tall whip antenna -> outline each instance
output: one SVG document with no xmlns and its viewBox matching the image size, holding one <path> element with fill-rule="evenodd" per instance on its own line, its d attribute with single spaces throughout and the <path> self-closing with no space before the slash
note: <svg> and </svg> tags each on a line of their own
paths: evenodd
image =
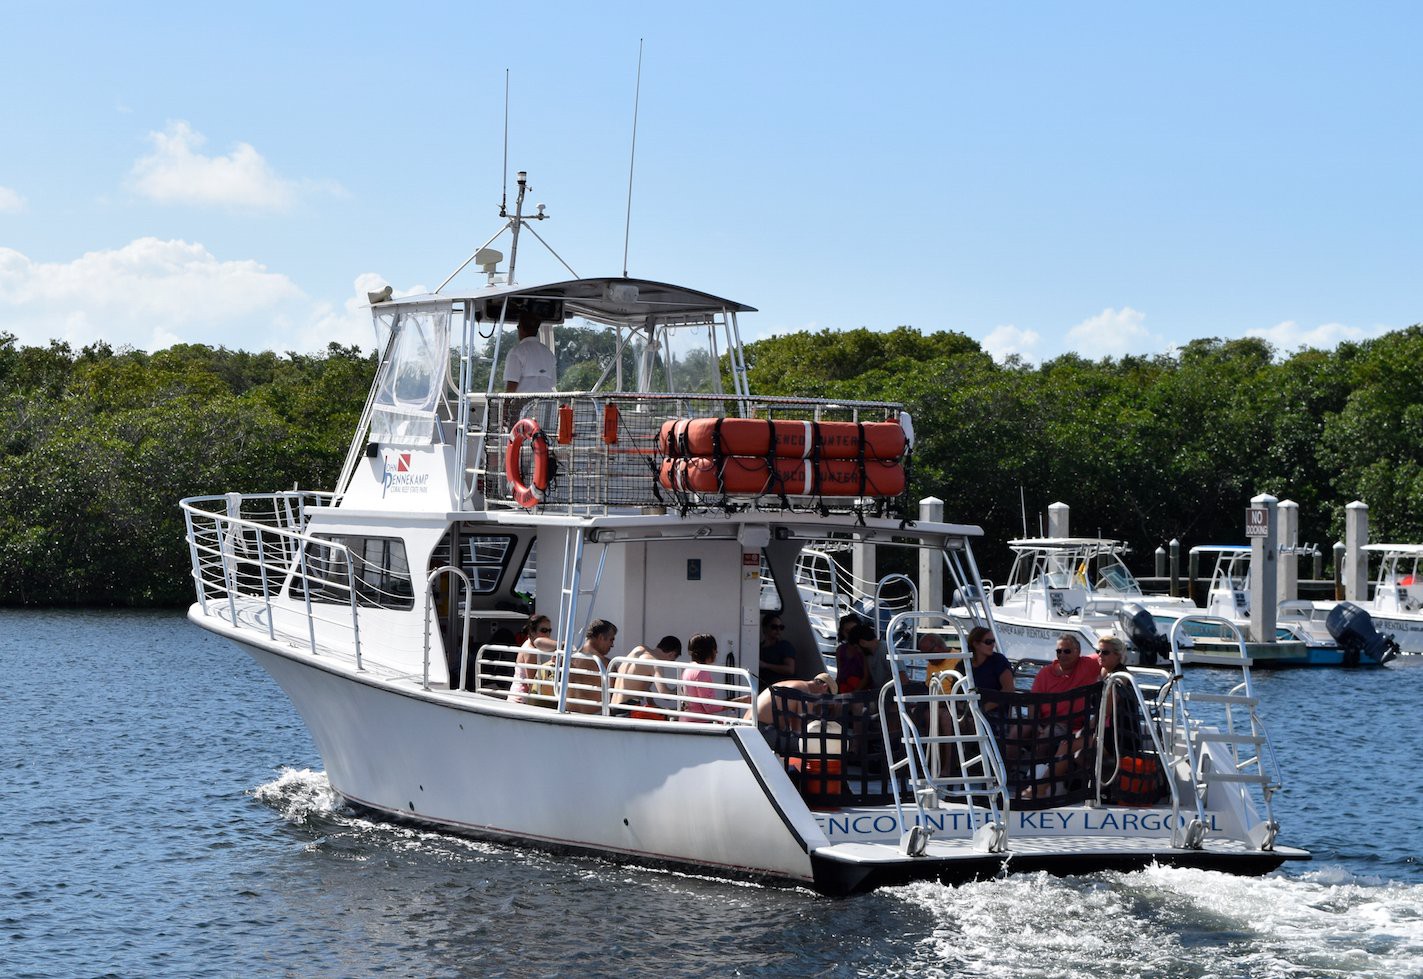
<svg viewBox="0 0 1423 979">
<path fill-rule="evenodd" d="M 509 100 L 509 69 L 506 67 L 506 86 L 504 110 L 504 136 L 503 159 L 503 189 L 501 200 L 500 216 L 504 217 L 507 213 L 507 180 L 508 170 L 507 166 L 508 146 Z"/>
<path fill-rule="evenodd" d="M 643 39 L 639 38 L 639 52 L 636 81 L 631 153 L 630 155 L 629 182 L 627 198 L 627 210 L 625 222 L 625 231 L 623 275 L 626 279 L 628 275 L 628 248 L 630 228 L 630 221 L 635 155 L 639 103 L 640 97 L 640 80 L 643 45 Z"/>
</svg>

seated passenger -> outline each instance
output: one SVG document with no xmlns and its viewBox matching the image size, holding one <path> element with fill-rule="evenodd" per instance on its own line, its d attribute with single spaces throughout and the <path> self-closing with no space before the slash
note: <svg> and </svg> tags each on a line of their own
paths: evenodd
<svg viewBox="0 0 1423 979">
<path fill-rule="evenodd" d="M 1055 663 L 1041 668 L 1031 687 L 1033 693 L 1061 693 L 1097 683 L 1101 679 L 1102 664 L 1096 655 L 1082 655 L 1080 642 L 1074 634 L 1064 633 L 1057 638 Z M 1058 702 L 1054 711 L 1042 715 L 1040 722 L 1051 735 L 1061 739 L 1052 753 L 1051 771 L 1055 775 L 1064 775 L 1070 768 L 1072 759 L 1078 758 L 1095 732 L 1074 728 L 1068 719 L 1081 715 L 1086 709 L 1085 700 L 1063 700 Z M 1052 790 L 1048 785 L 1039 784 L 1024 790 L 1024 798 L 1042 797 Z M 1048 762 L 1040 762 L 1035 770 L 1035 777 L 1040 780 L 1047 776 L 1049 769 Z"/>
<path fill-rule="evenodd" d="M 596 714 L 602 712 L 603 696 L 603 680 L 607 675 L 611 651 L 617 635 L 617 627 L 607 620 L 597 619 L 590 624 L 585 633 L 585 641 L 581 648 L 572 655 L 569 670 L 569 685 L 566 700 L 568 711 L 587 714 Z"/>
<path fill-rule="evenodd" d="M 796 679 L 781 681 L 761 691 L 756 700 L 756 717 L 758 724 L 769 725 L 773 722 L 772 703 L 772 690 L 784 688 L 798 691 L 813 697 L 835 696 L 839 693 L 837 681 L 826 673 L 821 673 L 809 681 Z"/>
<path fill-rule="evenodd" d="M 931 656 L 925 663 L 925 686 L 930 687 L 935 677 L 950 671 L 962 673 L 962 658 L 950 656 L 948 647 L 941 635 L 931 632 L 926 632 L 920 636 L 916 644 L 918 652 Z M 951 692 L 953 677 L 944 676 L 940 683 L 944 692 Z"/>
<path fill-rule="evenodd" d="M 714 718 L 725 717 L 737 711 L 737 701 L 726 701 L 723 690 L 709 684 L 725 683 L 725 676 L 704 667 L 714 663 L 717 657 L 716 639 L 711 634 L 697 634 L 690 638 L 687 645 L 688 657 L 699 666 L 685 672 L 682 709 L 685 713 L 681 720 L 693 722 L 708 722 Z"/>
<path fill-rule="evenodd" d="M 629 655 L 630 662 L 623 663 L 617 673 L 612 700 L 615 715 L 650 720 L 666 720 L 668 715 L 647 708 L 654 707 L 669 710 L 675 709 L 675 701 L 664 699 L 674 693 L 665 682 L 665 673 L 658 667 L 660 663 L 675 661 L 681 655 L 682 643 L 675 635 L 664 636 L 652 649 L 640 644 Z"/>
<path fill-rule="evenodd" d="M 847 639 L 836 649 L 836 679 L 840 692 L 849 693 L 870 688 L 870 659 L 879 644 L 871 626 L 861 623 L 850 626 Z"/>
<path fill-rule="evenodd" d="M 515 661 L 512 683 L 508 692 L 508 699 L 517 703 L 530 703 L 547 706 L 551 703 L 551 690 L 541 690 L 534 697 L 533 682 L 538 669 L 549 662 L 549 654 L 554 652 L 557 647 L 551 636 L 552 630 L 550 617 L 542 614 L 536 614 L 530 617 L 528 628 L 528 637 L 521 645 Z"/>
<path fill-rule="evenodd" d="M 976 690 L 998 690 L 1010 692 L 1015 689 L 1013 668 L 1007 657 L 997 650 L 997 642 L 990 629 L 977 625 L 969 633 L 967 641 L 971 656 L 971 666 Z"/>
<path fill-rule="evenodd" d="M 1038 671 L 1031 688 L 1032 693 L 1059 693 L 1094 684 L 1101 678 L 1102 664 L 1096 655 L 1082 655 L 1080 641 L 1074 633 L 1063 633 L 1056 639 L 1056 660 Z M 1080 710 L 1076 702 L 1062 701 L 1056 705 L 1055 715 L 1060 718 Z M 1043 720 L 1052 724 L 1057 734 L 1062 735 L 1067 733 L 1065 724 L 1045 714 Z"/>
</svg>

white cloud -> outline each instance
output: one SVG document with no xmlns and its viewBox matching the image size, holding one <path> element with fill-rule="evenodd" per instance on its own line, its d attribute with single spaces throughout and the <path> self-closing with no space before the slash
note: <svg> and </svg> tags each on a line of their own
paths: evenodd
<svg viewBox="0 0 1423 979">
<path fill-rule="evenodd" d="M 206 138 L 181 120 L 169 124 L 166 131 L 149 133 L 154 151 L 135 163 L 128 180 L 134 192 L 160 203 L 200 205 L 277 212 L 289 210 L 296 202 L 301 191 L 318 187 L 310 182 L 299 183 L 279 176 L 256 149 L 246 143 L 239 143 L 228 156 L 205 156 L 200 151 Z M 339 187 L 328 185 L 322 189 L 339 193 Z"/>
<path fill-rule="evenodd" d="M 200 244 L 144 238 L 113 250 L 88 253 L 68 263 L 38 263 L 17 251 L 0 247 L 0 328 L 15 334 L 22 344 L 43 345 L 56 338 L 77 347 L 102 340 L 116 347 L 127 345 L 151 351 L 180 342 L 204 343 L 250 350 L 317 351 L 332 341 L 370 348 L 374 343 L 368 311 L 361 309 L 368 286 L 381 284 L 378 276 L 365 275 L 355 281 L 351 298 L 342 303 L 313 301 L 289 278 L 250 260 L 220 260 Z"/>
<path fill-rule="evenodd" d="M 1144 314 L 1129 307 L 1119 309 L 1108 308 L 1070 329 L 1066 336 L 1066 347 L 1092 360 L 1110 356 L 1119 357 L 1131 354 L 1160 353 L 1169 346 L 1165 339 L 1149 332 L 1143 327 Z"/>
<path fill-rule="evenodd" d="M 18 213 L 24 210 L 26 203 L 24 197 L 11 188 L 0 186 L 0 213 Z"/>
<path fill-rule="evenodd" d="M 1012 325 L 1000 325 L 988 333 L 981 342 L 981 346 L 995 361 L 1002 363 L 1014 354 L 1026 361 L 1033 361 L 1037 359 L 1037 349 L 1041 338 L 1038 332 L 1030 329 L 1020 329 Z"/>
<path fill-rule="evenodd" d="M 1337 323 L 1329 323 L 1306 329 L 1295 321 L 1284 321 L 1271 327 L 1246 330 L 1246 336 L 1263 338 L 1272 344 L 1279 353 L 1286 354 L 1305 347 L 1328 351 L 1344 341 L 1360 341 L 1381 336 L 1393 328 L 1384 326 L 1368 328 L 1353 327 Z"/>
<path fill-rule="evenodd" d="M 798 324 L 782 322 L 778 324 L 760 320 L 755 317 L 750 317 L 739 324 L 743 345 L 775 337 L 803 333 L 813 334 L 819 332 L 821 328 L 816 320 Z"/>
</svg>

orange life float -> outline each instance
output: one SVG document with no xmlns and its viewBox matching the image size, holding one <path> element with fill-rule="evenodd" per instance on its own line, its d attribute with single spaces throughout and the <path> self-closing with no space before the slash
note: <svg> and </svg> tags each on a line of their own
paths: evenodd
<svg viewBox="0 0 1423 979">
<path fill-rule="evenodd" d="M 675 491 L 738 496 L 758 496 L 766 494 L 783 494 L 789 496 L 841 496 L 895 497 L 904 492 L 906 481 L 903 464 L 896 460 L 866 460 L 863 468 L 857 460 L 823 460 L 818 463 L 800 459 L 776 459 L 774 469 L 770 469 L 766 458 L 737 456 L 720 459 L 701 457 L 663 459 L 658 478 L 662 486 Z"/>
<path fill-rule="evenodd" d="M 505 461 L 505 473 L 515 502 L 526 508 L 532 508 L 543 502 L 548 487 L 550 475 L 550 458 L 547 438 L 536 421 L 531 418 L 522 418 L 512 426 Z M 526 441 L 531 444 L 533 456 L 533 468 L 529 482 L 525 484 L 521 461 L 521 450 Z"/>
<path fill-rule="evenodd" d="M 1161 798 L 1165 790 L 1158 760 L 1153 757 L 1128 756 L 1120 758 L 1120 773 L 1117 786 L 1117 801 L 1126 805 L 1149 805 Z"/>
<path fill-rule="evenodd" d="M 899 459 L 907 450 L 907 437 L 899 422 L 823 422 L 737 418 L 696 418 L 665 422 L 659 431 L 658 448 L 664 456 L 761 456 L 800 459 Z"/>
</svg>

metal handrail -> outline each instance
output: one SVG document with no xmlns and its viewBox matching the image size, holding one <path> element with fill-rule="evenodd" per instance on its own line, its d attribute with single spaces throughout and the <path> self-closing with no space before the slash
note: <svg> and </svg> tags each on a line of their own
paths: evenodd
<svg viewBox="0 0 1423 979">
<path fill-rule="evenodd" d="M 1113 690 L 1114 686 L 1125 686 L 1129 688 L 1141 713 L 1140 715 L 1161 765 L 1165 767 L 1169 757 L 1159 736 L 1158 721 L 1154 719 L 1136 679 L 1129 672 L 1115 672 L 1106 674 L 1098 718 L 1096 765 L 1096 801 L 1100 806 L 1103 786 L 1103 767 L 1107 713 L 1110 705 L 1115 716 L 1115 702 Z M 1172 800 L 1173 823 L 1179 821 L 1180 801 L 1175 779 L 1168 774 L 1166 780 Z M 1113 752 L 1119 771 L 1112 774 L 1114 778 L 1120 770 L 1120 752 Z M 1120 739 L 1120 720 L 1113 725 L 1116 736 Z"/>
<path fill-rule="evenodd" d="M 468 576 L 462 569 L 449 565 L 445 565 L 430 572 L 426 580 L 426 600 L 424 609 L 423 674 L 422 686 L 426 691 L 430 689 L 430 668 L 431 628 L 434 594 L 434 582 L 442 575 L 453 574 L 463 587 L 464 601 L 460 603 L 458 590 L 453 597 L 459 603 L 463 613 L 463 624 L 460 648 L 462 652 L 462 668 L 460 676 L 461 687 L 466 683 L 468 660 L 468 647 L 470 620 L 469 596 L 473 593 Z"/>
<path fill-rule="evenodd" d="M 320 655 L 315 632 L 315 617 L 311 605 L 311 578 L 306 566 L 307 546 L 320 546 L 342 556 L 347 580 L 344 586 L 331 581 L 324 582 L 328 587 L 345 588 L 347 605 L 350 610 L 354 653 L 358 670 L 363 668 L 354 562 L 349 549 L 343 544 L 243 517 L 201 508 L 198 504 L 221 502 L 228 508 L 249 500 L 279 500 L 294 495 L 302 497 L 313 494 L 277 494 L 229 495 L 186 498 L 179 503 L 184 513 L 197 592 L 205 614 L 209 614 L 208 579 L 203 575 L 204 559 L 216 561 L 220 569 L 230 620 L 234 627 L 241 628 L 236 606 L 236 598 L 246 594 L 240 581 L 243 564 L 255 566 L 259 576 L 260 592 L 268 624 L 268 638 L 275 638 L 272 610 L 272 596 L 286 588 L 294 574 L 300 576 L 308 626 L 308 645 L 313 656 Z M 268 563 L 262 541 L 266 534 L 287 542 L 292 546 L 283 549 L 284 562 L 278 564 Z M 245 550 L 248 531 L 257 542 L 257 559 L 238 553 L 240 547 Z M 274 571 L 280 574 L 283 584 L 274 589 L 268 574 Z M 199 525 L 204 521 L 211 522 L 211 530 L 205 530 Z"/>
</svg>

